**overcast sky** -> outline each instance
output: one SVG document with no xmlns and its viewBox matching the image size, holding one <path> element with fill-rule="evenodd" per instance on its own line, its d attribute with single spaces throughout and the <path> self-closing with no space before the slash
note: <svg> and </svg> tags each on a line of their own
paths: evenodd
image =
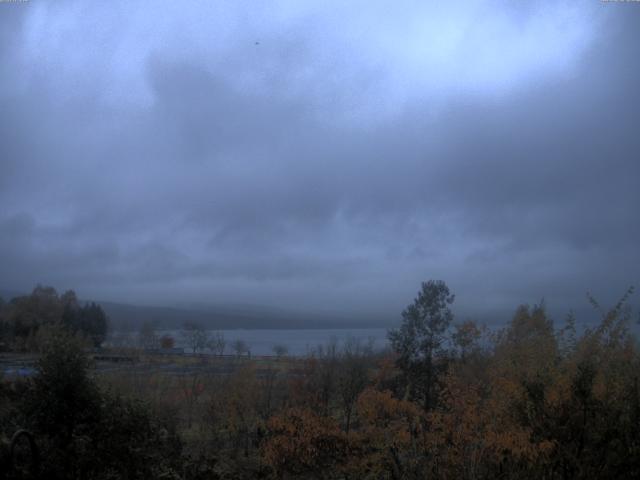
<svg viewBox="0 0 640 480">
<path fill-rule="evenodd" d="M 394 317 L 415 295 L 422 280 L 443 278 L 457 295 L 459 308 L 482 313 L 545 300 L 555 309 L 582 307 L 587 289 L 609 304 L 640 278 L 640 3 L 587 1 L 314 1 L 52 1 L 0 2 L 0 288 L 29 291 L 37 282 L 76 290 L 81 297 L 149 304 L 237 302 Z"/>
</svg>

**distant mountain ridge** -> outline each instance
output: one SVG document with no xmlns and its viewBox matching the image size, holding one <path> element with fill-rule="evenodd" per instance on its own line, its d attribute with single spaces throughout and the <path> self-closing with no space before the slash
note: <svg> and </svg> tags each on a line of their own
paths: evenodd
<svg viewBox="0 0 640 480">
<path fill-rule="evenodd" d="M 274 306 L 235 303 L 223 304 L 193 303 L 179 303 L 174 306 L 148 306 L 99 300 L 95 303 L 101 305 L 110 320 L 111 331 L 138 331 L 144 322 L 152 323 L 157 329 L 181 329 L 186 322 L 197 323 L 208 329 L 319 329 L 352 328 L 396 328 L 400 322 L 400 314 L 386 318 L 373 318 L 364 314 L 352 315 L 328 312 L 301 311 Z M 455 322 L 472 319 L 492 327 L 503 327 L 511 318 L 516 306 L 513 310 L 488 312 L 478 315 L 468 315 L 463 312 L 456 312 Z M 574 310 L 578 324 L 584 327 L 597 325 L 600 320 L 599 316 L 590 305 L 585 304 Z M 568 310 L 555 309 L 551 314 L 557 328 L 562 328 Z M 5 302 L 17 296 L 28 295 L 30 292 L 19 292 L 8 289 L 0 289 L 0 296 Z M 640 305 L 633 305 L 635 314 L 630 326 L 633 333 L 640 334 L 640 326 L 638 314 Z M 82 303 L 95 300 L 81 299 Z"/>
<path fill-rule="evenodd" d="M 23 293 L 6 289 L 0 289 L 0 298 L 1 298 L 6 302 L 10 301 L 13 298 L 20 296 L 27 295 L 27 293 Z"/>
<path fill-rule="evenodd" d="M 360 318 L 353 318 L 343 315 L 328 313 L 324 314 L 313 312 L 299 312 L 278 307 L 249 304 L 182 304 L 178 306 L 148 306 L 80 298 L 81 303 L 94 301 L 102 307 L 110 320 L 112 331 L 137 331 L 143 323 L 151 323 L 158 329 L 178 329 L 188 322 L 197 323 L 208 329 L 232 329 L 236 328 L 255 329 L 302 329 L 325 328 L 350 328 L 387 326 L 377 322 L 370 322 Z M 13 298 L 27 295 L 31 292 L 19 292 L 0 288 L 0 297 L 8 302 Z"/>
</svg>

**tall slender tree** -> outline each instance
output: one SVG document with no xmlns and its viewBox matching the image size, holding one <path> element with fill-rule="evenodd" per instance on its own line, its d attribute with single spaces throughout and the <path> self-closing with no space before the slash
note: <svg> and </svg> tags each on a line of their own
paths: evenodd
<svg viewBox="0 0 640 480">
<path fill-rule="evenodd" d="M 388 332 L 388 337 L 392 347 L 398 356 L 397 364 L 403 374 L 408 395 L 413 399 L 420 401 L 426 411 L 433 407 L 436 398 L 435 385 L 439 370 L 443 366 L 437 362 L 437 358 L 442 353 L 445 334 L 453 319 L 453 315 L 449 307 L 453 303 L 455 296 L 450 291 L 445 282 L 440 280 L 431 280 L 422 283 L 421 288 L 413 302 L 402 313 L 403 320 L 399 329 L 393 329 Z"/>
</svg>

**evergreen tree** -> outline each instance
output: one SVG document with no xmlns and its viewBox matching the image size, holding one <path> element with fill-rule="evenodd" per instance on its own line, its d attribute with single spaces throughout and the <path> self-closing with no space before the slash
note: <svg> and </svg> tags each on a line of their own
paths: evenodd
<svg viewBox="0 0 640 480">
<path fill-rule="evenodd" d="M 454 298 L 445 282 L 431 280 L 422 283 L 422 287 L 413 303 L 402 312 L 403 321 L 400 329 L 389 330 L 388 337 L 393 349 L 399 355 L 397 363 L 403 374 L 408 392 L 411 397 L 421 402 L 425 410 L 432 408 L 435 400 L 435 385 L 438 374 L 442 367 L 436 360 L 437 355 L 441 354 L 446 332 L 454 318 L 449 306 L 453 303 Z"/>
</svg>

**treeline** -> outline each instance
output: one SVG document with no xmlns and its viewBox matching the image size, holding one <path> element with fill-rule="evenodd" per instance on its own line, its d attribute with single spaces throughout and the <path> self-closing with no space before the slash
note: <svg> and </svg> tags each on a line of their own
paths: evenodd
<svg viewBox="0 0 640 480">
<path fill-rule="evenodd" d="M 404 311 L 401 327 L 388 333 L 395 354 L 385 360 L 367 381 L 360 383 L 356 365 L 347 358 L 330 374 L 332 359 L 316 366 L 324 373 L 302 377 L 289 397 L 290 405 L 270 418 L 266 423 L 268 435 L 261 445 L 262 456 L 280 478 L 465 479 L 520 478 L 551 479 L 640 478 L 640 358 L 636 339 L 630 333 L 631 312 L 626 303 L 631 289 L 612 310 L 603 311 L 594 299 L 590 300 L 603 316 L 599 327 L 578 334 L 573 316 L 557 331 L 542 305 L 519 307 L 508 326 L 493 335 L 471 322 L 454 324 L 450 306 L 454 299 L 444 282 L 425 282 L 415 301 Z"/>
<path fill-rule="evenodd" d="M 37 376 L 19 381 L 0 383 L 0 478 L 57 480 L 70 479 L 135 479 L 182 478 L 166 475 L 180 469 L 183 461 L 180 440 L 175 431 L 175 423 L 164 412 L 155 410 L 146 402 L 139 399 L 125 398 L 115 392 L 102 388 L 91 375 L 90 364 L 81 338 L 71 335 L 66 327 L 59 325 L 49 328 L 49 334 L 41 347 L 41 355 L 36 366 Z M 11 444 L 6 436 L 14 432 L 25 432 L 24 436 L 17 436 Z M 30 438 L 34 441 L 31 445 L 26 441 Z"/>
<path fill-rule="evenodd" d="M 46 340 L 51 329 L 57 326 L 62 326 L 71 333 L 85 337 L 94 346 L 100 346 L 105 339 L 108 329 L 108 319 L 101 307 L 93 302 L 82 305 L 73 290 L 68 290 L 60 296 L 54 288 L 37 285 L 30 295 L 16 297 L 7 302 L 0 299 L 0 341 L 4 350 L 17 351 L 38 351 Z"/>
<path fill-rule="evenodd" d="M 602 315 L 600 325 L 578 332 L 572 315 L 556 328 L 542 305 L 519 307 L 504 329 L 492 333 L 471 321 L 456 323 L 450 309 L 454 297 L 442 281 L 425 282 L 414 301 L 404 310 L 399 328 L 389 331 L 390 351 L 381 354 L 356 341 L 328 345 L 301 359 L 282 357 L 270 361 L 204 357 L 175 374 L 127 368 L 126 373 L 94 374 L 73 342 L 62 335 L 53 336 L 39 362 L 37 377 L 3 386 L 4 406 L 0 409 L 4 432 L 27 427 L 42 447 L 40 472 L 48 472 L 46 478 L 121 478 L 240 479 L 244 478 L 319 479 L 571 479 L 640 478 L 640 359 L 637 340 L 629 333 L 633 315 L 626 303 L 631 290 L 609 311 L 592 302 Z"/>
</svg>

